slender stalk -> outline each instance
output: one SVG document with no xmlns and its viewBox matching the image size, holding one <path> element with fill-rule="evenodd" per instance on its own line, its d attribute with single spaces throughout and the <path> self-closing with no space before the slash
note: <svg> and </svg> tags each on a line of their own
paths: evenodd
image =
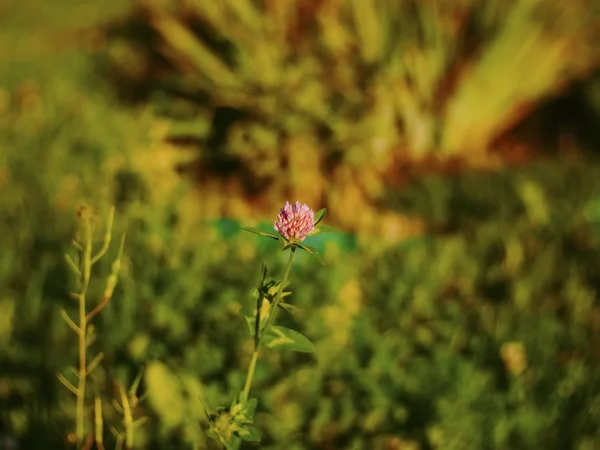
<svg viewBox="0 0 600 450">
<path fill-rule="evenodd" d="M 266 324 L 262 331 L 258 330 L 255 340 L 255 348 L 248 370 L 243 391 L 243 399 L 248 400 L 250 391 L 259 354 L 261 339 L 264 334 L 268 332 L 274 321 L 276 316 L 277 308 L 281 301 L 281 297 L 284 287 L 289 275 L 294 257 L 295 253 L 295 249 L 293 246 L 290 251 L 290 255 L 284 272 L 283 278 L 279 286 L 277 294 L 270 309 Z M 257 322 L 259 319 L 260 311 L 257 314 Z"/>
<path fill-rule="evenodd" d="M 87 342 L 86 344 L 87 331 L 86 296 L 89 283 L 91 268 L 92 240 L 92 226 L 91 221 L 86 221 L 84 228 L 84 247 L 82 253 L 82 259 L 81 263 L 83 267 L 82 274 L 82 282 L 81 291 L 79 296 L 79 329 L 78 333 L 79 351 L 79 364 L 78 383 L 76 403 L 76 438 L 79 446 L 82 444 L 85 438 L 85 395 L 87 372 Z"/>
<path fill-rule="evenodd" d="M 119 383 L 119 389 L 120 393 L 124 419 L 125 435 L 125 448 L 128 450 L 132 449 L 134 445 L 134 424 L 132 411 L 130 406 L 130 402 L 128 397 L 122 384 Z"/>
<path fill-rule="evenodd" d="M 86 439 L 86 420 L 85 405 L 87 378 L 103 359 L 103 353 L 98 354 L 88 365 L 87 358 L 87 350 L 94 338 L 92 320 L 106 305 L 112 296 L 118 276 L 124 245 L 125 235 L 123 235 L 117 258 L 113 263 L 111 273 L 107 281 L 104 295 L 101 301 L 90 313 L 86 312 L 86 303 L 91 274 L 91 268 L 106 252 L 110 243 L 114 216 L 114 208 L 112 208 L 109 217 L 108 225 L 103 246 L 96 256 L 93 256 L 93 244 L 94 224 L 92 216 L 84 213 L 79 213 L 83 223 L 80 229 L 83 235 L 81 244 L 75 241 L 76 247 L 79 252 L 79 260 L 77 265 L 69 256 L 66 256 L 67 263 L 71 269 L 77 276 L 77 293 L 71 293 L 72 297 L 78 301 L 78 309 L 79 319 L 77 323 L 69 316 L 65 310 L 61 310 L 61 316 L 69 326 L 76 333 L 78 340 L 78 368 L 71 368 L 77 379 L 77 386 L 66 379 L 62 374 L 58 374 L 59 381 L 76 396 L 75 432 L 74 440 L 79 448 L 91 448 L 94 439 Z M 98 437 L 98 427 L 102 426 L 98 398 L 95 399 L 96 435 L 97 446 L 102 447 L 102 436 Z"/>
<path fill-rule="evenodd" d="M 248 370 L 243 392 L 243 396 L 247 401 L 249 394 L 250 390 L 253 379 L 257 361 L 259 353 L 257 348 L 253 353 L 251 361 Z"/>
<path fill-rule="evenodd" d="M 281 301 L 281 297 L 285 284 L 287 281 L 294 257 L 296 248 L 292 247 L 290 251 L 290 254 L 283 278 L 279 286 L 278 291 L 271 308 L 270 313 L 265 326 L 265 331 L 268 331 L 273 324 L 275 319 L 278 307 Z"/>
<path fill-rule="evenodd" d="M 95 415 L 94 413 L 95 423 L 95 442 L 98 450 L 104 450 L 103 441 L 103 425 L 102 406 L 102 402 L 100 397 L 96 394 L 94 405 L 94 409 Z"/>
</svg>

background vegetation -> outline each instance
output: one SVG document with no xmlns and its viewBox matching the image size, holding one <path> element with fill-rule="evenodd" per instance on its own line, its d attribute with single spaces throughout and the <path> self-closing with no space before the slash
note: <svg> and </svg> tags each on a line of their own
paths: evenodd
<svg viewBox="0 0 600 450">
<path fill-rule="evenodd" d="M 594 1 L 474 1 L 185 1 L 85 3 L 65 0 L 59 5 L 8 1 L 0 10 L 0 448 L 65 448 L 73 426 L 74 398 L 55 378 L 77 359 L 77 346 L 59 311 L 73 311 L 72 280 L 63 256 L 75 231 L 75 212 L 82 202 L 98 208 L 98 241 L 109 205 L 116 205 L 115 239 L 128 230 L 120 280 L 109 306 L 95 320 L 98 337 L 90 349 L 106 354 L 91 390 L 105 401 L 106 448 L 114 446 L 107 426 L 122 427 L 119 413 L 110 405 L 120 383 L 129 387 L 139 372 L 144 374 L 138 394 L 147 393 L 135 414 L 149 419 L 135 434 L 138 448 L 217 448 L 205 435 L 207 420 L 199 398 L 212 405 L 227 404 L 242 385 L 253 345 L 239 312 L 259 280 L 261 260 L 279 275 L 285 263 L 276 245 L 239 232 L 239 224 L 268 226 L 284 200 L 297 200 L 329 209 L 328 223 L 341 231 L 309 242 L 324 254 L 324 268 L 300 255 L 292 273 L 292 300 L 306 311 L 291 321 L 316 343 L 316 355 L 264 353 L 256 372 L 257 424 L 264 437 L 260 448 L 385 449 L 592 449 L 600 447 L 600 264 L 600 162 L 596 156 L 600 118 L 597 34 L 599 15 Z M 99 300 L 118 245 L 95 267 L 90 303 Z"/>
</svg>

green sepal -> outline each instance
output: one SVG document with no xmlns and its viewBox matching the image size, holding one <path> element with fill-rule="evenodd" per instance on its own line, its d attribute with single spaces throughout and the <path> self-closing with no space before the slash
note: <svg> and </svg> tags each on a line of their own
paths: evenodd
<svg viewBox="0 0 600 450">
<path fill-rule="evenodd" d="M 263 341 L 267 347 L 274 349 L 280 349 L 308 353 L 312 353 L 316 350 L 313 344 L 307 337 L 296 331 L 282 326 L 272 326 L 267 333 L 264 334 Z"/>
<path fill-rule="evenodd" d="M 279 240 L 278 244 L 281 251 L 284 251 L 288 249 L 296 246 L 296 244 L 294 244 L 282 237 Z"/>
</svg>

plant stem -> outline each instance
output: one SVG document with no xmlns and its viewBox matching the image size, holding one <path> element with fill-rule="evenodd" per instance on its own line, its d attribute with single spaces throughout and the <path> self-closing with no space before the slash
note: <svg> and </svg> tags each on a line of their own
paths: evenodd
<svg viewBox="0 0 600 450">
<path fill-rule="evenodd" d="M 269 327 L 273 324 L 269 322 L 274 321 L 275 311 L 277 311 L 277 307 L 281 301 L 281 296 L 290 271 L 295 253 L 296 247 L 291 247 L 290 254 L 283 278 L 279 286 L 278 292 L 276 297 L 272 306 L 271 313 L 267 322 L 267 326 Z"/>
<path fill-rule="evenodd" d="M 244 400 L 248 400 L 249 394 L 253 380 L 259 353 L 260 345 L 262 336 L 269 330 L 275 320 L 275 316 L 278 306 L 281 301 L 281 297 L 284 287 L 289 275 L 294 257 L 295 253 L 295 249 L 293 246 L 290 251 L 290 255 L 284 272 L 283 278 L 279 286 L 277 294 L 271 306 L 269 315 L 265 326 L 262 331 L 258 330 L 256 331 L 261 334 L 256 336 L 255 347 L 248 370 L 244 386 L 243 395 Z M 257 314 L 257 320 L 259 320 L 260 311 Z"/>
<path fill-rule="evenodd" d="M 133 449 L 134 445 L 134 430 L 133 417 L 129 399 L 122 384 L 119 383 L 119 388 L 120 392 L 123 411 L 125 431 L 125 448 L 129 450 Z"/>
<path fill-rule="evenodd" d="M 251 386 L 254 376 L 255 369 L 259 353 L 257 348 L 253 353 L 251 361 L 249 366 L 245 383 L 243 393 L 243 397 L 246 401 L 248 398 Z"/>
<path fill-rule="evenodd" d="M 84 411 L 85 403 L 85 395 L 87 372 L 87 345 L 86 341 L 87 333 L 86 296 L 90 278 L 92 251 L 92 225 L 90 221 L 86 221 L 84 229 L 84 247 L 82 253 L 82 282 L 81 291 L 79 297 L 79 331 L 78 335 L 79 341 L 79 367 L 76 410 L 76 438 L 79 446 L 83 443 L 85 436 L 85 415 Z"/>
</svg>

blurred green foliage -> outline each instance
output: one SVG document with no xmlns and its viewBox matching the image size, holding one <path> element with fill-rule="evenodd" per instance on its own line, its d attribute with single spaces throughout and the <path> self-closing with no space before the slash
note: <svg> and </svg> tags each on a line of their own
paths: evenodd
<svg viewBox="0 0 600 450">
<path fill-rule="evenodd" d="M 275 97 L 287 108 L 272 110 L 273 73 L 268 66 L 284 57 L 262 52 L 267 37 L 249 17 L 257 12 L 230 9 L 251 3 L 227 1 L 209 24 L 247 44 L 241 74 L 211 56 L 182 29 L 177 10 L 169 14 L 151 9 L 149 22 L 162 33 L 160 39 L 179 33 L 173 59 L 180 62 L 190 49 L 200 53 L 201 71 L 195 65 L 171 78 L 178 92 L 189 83 L 187 94 L 202 91 L 199 104 L 164 96 L 163 102 L 194 123 L 165 124 L 148 105 L 123 107 L 103 81 L 90 74 L 98 56 L 92 32 L 87 50 L 59 49 L 42 37 L 21 41 L 11 53 L 15 62 L 0 67 L 0 438 L 15 436 L 21 448 L 62 448 L 74 414 L 72 397 L 55 379 L 74 360 L 77 350 L 58 310 L 74 308 L 63 255 L 72 237 L 75 209 L 82 201 L 97 206 L 100 218 L 111 203 L 117 206 L 116 229 L 129 231 L 120 280 L 109 307 L 98 317 L 95 350 L 105 352 L 99 388 L 107 406 L 116 393 L 116 383 L 128 385 L 143 368 L 141 412 L 151 420 L 137 432 L 138 448 L 212 448 L 205 436 L 206 418 L 200 399 L 212 405 L 227 404 L 242 386 L 253 345 L 239 312 L 259 280 L 260 262 L 266 260 L 272 273 L 280 273 L 285 263 L 275 244 L 236 232 L 236 223 L 210 222 L 207 204 L 228 191 L 194 191 L 172 169 L 190 156 L 167 143 L 167 136 L 181 125 L 210 136 L 213 112 L 224 105 L 238 109 L 244 97 L 263 119 L 238 123 L 221 136 L 230 151 L 253 158 L 248 149 L 264 152 L 264 165 L 255 170 L 268 174 L 287 142 L 269 137 L 275 128 L 287 139 L 306 139 L 295 156 L 335 135 L 345 163 L 363 168 L 366 159 L 385 168 L 390 160 L 365 157 L 351 141 L 379 136 L 377 125 L 396 131 L 395 119 L 379 120 L 377 101 L 389 102 L 388 92 L 368 83 L 381 51 L 373 36 L 393 28 L 369 26 L 369 2 L 331 2 L 321 29 L 333 35 L 316 50 L 298 34 L 294 43 L 306 60 L 284 72 L 292 84 Z M 600 447 L 600 312 L 597 297 L 600 286 L 600 164 L 594 160 L 581 162 L 549 162 L 526 169 L 448 177 L 428 177 L 402 193 L 380 186 L 379 198 L 389 210 L 422 218 L 428 233 L 396 245 L 363 246 L 342 233 L 325 242 L 314 242 L 324 254 L 324 268 L 301 256 L 293 272 L 290 300 L 307 312 L 285 318 L 315 342 L 315 356 L 266 352 L 257 365 L 255 392 L 260 397 L 255 419 L 263 435 L 262 448 L 425 449 L 592 449 Z M 345 181 L 330 201 L 330 211 L 360 217 L 362 201 L 351 185 L 363 182 L 342 166 Z M 301 161 L 274 172 L 273 190 L 289 176 L 303 188 L 302 169 L 313 175 Z M 238 126 L 251 128 L 252 147 L 235 146 Z M 100 264 L 90 291 L 99 293 L 110 266 Z M 351 61 L 358 52 L 362 71 L 354 72 L 331 55 Z M 232 29 L 220 25 L 219 13 L 237 18 Z M 209 15 L 209 2 L 197 2 L 189 10 Z M 106 423 L 118 424 L 117 412 L 106 406 Z M 334 125 L 324 136 L 313 134 L 322 122 Z M 295 2 L 270 4 L 282 15 Z M 489 105 L 483 101 L 467 111 L 474 117 Z M 239 80 L 251 79 L 254 92 L 238 88 Z M 305 75 L 326 68 L 331 78 Z M 344 43 L 348 36 L 360 36 L 360 46 Z M 442 53 L 433 53 L 426 61 L 446 61 Z M 135 53 L 125 53 L 132 71 L 135 67 Z M 451 45 L 451 40 L 433 36 L 438 45 Z M 416 71 L 413 82 L 430 80 Z M 343 31 L 356 22 L 357 35 Z M 227 40 L 210 44 L 228 49 Z M 56 13 L 57 29 L 66 17 Z M 328 64 L 310 62 L 310 54 Z M 266 119 L 275 110 L 280 121 Z M 3 38 L 14 31 L 0 27 Z M 422 100 L 418 89 L 407 94 Z M 358 84 L 360 92 L 345 89 Z M 336 45 L 346 52 L 332 53 Z"/>
<path fill-rule="evenodd" d="M 378 227 L 376 203 L 390 184 L 402 177 L 402 164 L 434 158 L 460 158 L 472 165 L 496 166 L 499 156 L 490 154 L 496 140 L 540 105 L 598 67 L 600 61 L 595 36 L 600 15 L 593 1 L 521 0 L 499 1 L 376 0 L 282 1 L 231 0 L 212 2 L 170 0 L 161 2 L 142 2 L 127 20 L 116 22 L 109 36 L 108 58 L 122 92 L 129 97 L 155 100 L 162 112 L 175 120 L 171 138 L 200 145 L 204 177 L 232 176 L 241 187 L 224 186 L 231 196 L 240 196 L 255 204 L 258 196 L 271 209 L 289 197 L 311 203 L 335 204 L 331 215 L 338 225 L 357 231 L 376 232 Z M 238 204 L 227 207 L 227 213 L 241 219 L 249 213 Z M 358 216 L 351 212 L 359 209 L 365 212 Z"/>
</svg>

